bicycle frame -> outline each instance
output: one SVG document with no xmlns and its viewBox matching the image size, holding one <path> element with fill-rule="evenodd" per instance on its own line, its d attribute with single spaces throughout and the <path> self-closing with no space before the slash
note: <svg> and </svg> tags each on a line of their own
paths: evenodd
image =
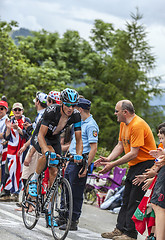
<svg viewBox="0 0 165 240">
<path fill-rule="evenodd" d="M 62 174 L 62 168 L 61 164 L 56 168 L 58 168 L 57 175 L 54 181 L 52 186 L 49 189 L 46 195 L 46 199 L 44 201 L 41 206 L 41 211 L 45 212 L 47 209 L 49 203 L 52 197 L 54 192 L 57 188 L 58 184 L 63 177 Z M 43 194 L 40 191 L 41 195 Z M 41 183 L 41 187 L 42 189 L 42 185 Z M 40 197 L 40 195 L 37 196 Z M 41 179 L 42 181 L 42 178 Z"/>
</svg>

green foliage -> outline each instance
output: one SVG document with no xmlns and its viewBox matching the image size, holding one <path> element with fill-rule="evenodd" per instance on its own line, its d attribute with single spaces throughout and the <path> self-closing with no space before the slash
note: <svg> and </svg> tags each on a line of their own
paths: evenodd
<svg viewBox="0 0 165 240">
<path fill-rule="evenodd" d="M 20 51 L 16 46 L 9 35 L 9 34 L 12 29 L 12 28 L 17 26 L 17 23 L 13 21 L 9 23 L 3 22 L 1 20 L 0 25 L 0 87 L 1 95 L 6 95 L 10 106 L 15 102 L 17 97 L 17 101 L 21 101 L 22 97 L 20 96 L 21 90 L 25 88 L 26 84 L 27 69 L 29 65 L 27 60 L 26 58 Z"/>
<path fill-rule="evenodd" d="M 14 102 L 18 101 L 22 102 L 25 107 L 25 114 L 33 119 L 36 114 L 33 102 L 37 90 L 47 93 L 52 90 L 62 90 L 67 86 L 71 86 L 79 91 L 80 94 L 92 101 L 92 106 L 91 111 L 100 128 L 99 137 L 99 146 L 111 150 L 116 145 L 118 138 L 119 125 L 114 114 L 114 109 L 117 102 L 122 99 L 128 99 L 132 101 L 137 114 L 141 116 L 150 124 L 153 131 L 156 137 L 156 126 L 162 121 L 164 116 L 162 107 L 158 108 L 151 108 L 149 104 L 153 96 L 157 96 L 163 93 L 159 85 L 161 78 L 157 77 L 150 78 L 149 73 L 154 69 L 156 60 L 146 39 L 147 34 L 143 24 L 139 23 L 142 18 L 137 9 L 136 14 L 131 14 L 131 20 L 126 23 L 126 30 L 115 29 L 111 23 L 106 23 L 101 20 L 96 19 L 90 36 L 91 42 L 82 39 L 77 31 L 66 31 L 61 38 L 57 32 L 51 33 L 44 30 L 37 32 L 33 30 L 28 37 L 17 37 L 19 45 L 15 45 L 10 35 L 17 23 L 13 21 L 9 23 L 1 21 L 0 24 L 0 96 L 5 95 L 8 97 L 10 108 Z"/>
</svg>

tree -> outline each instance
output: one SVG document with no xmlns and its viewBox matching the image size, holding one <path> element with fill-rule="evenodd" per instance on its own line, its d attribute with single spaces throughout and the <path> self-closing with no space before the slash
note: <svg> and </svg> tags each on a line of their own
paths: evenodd
<svg viewBox="0 0 165 240">
<path fill-rule="evenodd" d="M 32 62 L 36 66 L 42 66 L 45 61 L 51 60 L 57 70 L 64 70 L 69 72 L 71 81 L 76 83 L 83 78 L 84 71 L 83 68 L 82 60 L 87 53 L 92 51 L 92 48 L 89 43 L 80 37 L 78 31 L 69 31 L 69 30 L 65 32 L 62 38 L 59 38 L 58 33 L 50 33 L 44 30 L 38 32 L 33 31 L 31 36 L 26 37 L 28 38 L 19 37 L 19 48 L 24 55 L 29 59 L 31 64 Z"/>
<path fill-rule="evenodd" d="M 132 101 L 135 107 L 137 114 L 149 121 L 148 112 L 151 113 L 149 103 L 153 95 L 159 95 L 162 91 L 159 87 L 160 77 L 150 78 L 148 74 L 155 68 L 155 58 L 151 51 L 152 48 L 149 45 L 146 39 L 147 34 L 143 25 L 138 23 L 142 18 L 137 9 L 137 14 L 131 14 L 132 21 L 126 23 L 126 30 L 114 29 L 112 25 L 113 24 L 105 23 L 101 20 L 96 20 L 92 33 L 91 39 L 95 48 L 95 52 L 88 54 L 84 60 L 86 63 L 86 78 L 84 81 L 86 85 L 84 89 L 83 88 L 79 89 L 81 93 L 92 101 L 92 108 L 94 111 L 94 116 L 98 123 L 101 130 L 99 134 L 100 143 L 101 145 L 111 149 L 115 145 L 118 134 L 118 126 L 114 117 L 114 109 L 116 102 L 122 99 L 128 99 Z"/>
<path fill-rule="evenodd" d="M 23 49 L 15 45 L 14 42 L 10 36 L 10 33 L 13 27 L 17 27 L 17 23 L 13 21 L 9 23 L 0 21 L 0 91 L 1 95 L 6 95 L 7 97 L 10 108 L 10 110 L 14 102 L 22 102 L 25 107 L 25 114 L 34 119 L 36 113 L 34 106 L 33 100 L 37 91 L 39 90 L 47 93 L 52 90 L 60 90 L 66 87 L 66 84 L 70 82 L 70 73 L 66 70 L 59 70 L 55 68 L 55 64 L 47 53 L 47 59 L 43 58 L 42 65 L 38 66 L 35 61 L 33 64 L 30 59 L 25 55 Z M 26 43 L 26 37 L 25 40 Z"/>
<path fill-rule="evenodd" d="M 21 93 L 21 89 L 24 89 L 26 85 L 26 81 L 25 81 L 27 74 L 28 61 L 27 60 L 21 53 L 19 49 L 18 49 L 9 35 L 9 34 L 13 27 L 17 27 L 17 23 L 13 21 L 9 23 L 1 21 L 0 22 L 0 90 L 2 95 L 6 95 L 8 99 L 10 107 L 15 101 L 17 95 L 17 101 L 21 101 L 22 99 L 20 95 L 17 93 Z"/>
</svg>

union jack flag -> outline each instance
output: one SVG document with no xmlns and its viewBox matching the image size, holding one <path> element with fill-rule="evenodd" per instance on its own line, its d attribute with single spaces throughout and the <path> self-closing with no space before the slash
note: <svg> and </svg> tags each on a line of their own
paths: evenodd
<svg viewBox="0 0 165 240">
<path fill-rule="evenodd" d="M 6 161 L 8 161 L 9 176 L 5 185 L 4 189 L 9 190 L 10 190 L 11 193 L 14 193 L 18 191 L 21 183 L 21 179 L 23 164 L 25 156 L 25 153 L 21 154 L 20 158 L 17 154 L 20 149 L 24 144 L 26 141 L 26 139 L 21 137 L 16 129 L 11 129 L 10 139 L 8 142 L 7 156 Z M 18 120 L 18 126 L 22 129 L 23 129 L 23 125 L 24 119 L 23 117 L 22 119 Z"/>
<path fill-rule="evenodd" d="M 1 187 L 1 189 L 3 185 L 5 180 L 5 166 L 7 155 L 7 142 L 3 147 L 2 154 L 1 169 L 1 185 L 2 183 Z"/>
</svg>

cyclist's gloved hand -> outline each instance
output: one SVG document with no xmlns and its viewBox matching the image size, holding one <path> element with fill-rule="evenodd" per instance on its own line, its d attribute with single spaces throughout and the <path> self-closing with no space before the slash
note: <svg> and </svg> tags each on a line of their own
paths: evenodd
<svg viewBox="0 0 165 240">
<path fill-rule="evenodd" d="M 59 160 L 56 160 L 56 153 L 54 152 L 47 151 L 45 154 L 46 157 L 48 162 L 48 166 L 52 167 L 50 166 L 54 165 L 57 165 L 59 162 Z"/>
<path fill-rule="evenodd" d="M 83 158 L 83 156 L 79 155 L 75 155 L 73 156 L 74 158 L 74 162 L 81 162 Z"/>
<path fill-rule="evenodd" d="M 56 159 L 56 153 L 55 152 L 47 151 L 45 154 L 45 155 L 49 160 L 49 158 L 52 159 Z"/>
</svg>

